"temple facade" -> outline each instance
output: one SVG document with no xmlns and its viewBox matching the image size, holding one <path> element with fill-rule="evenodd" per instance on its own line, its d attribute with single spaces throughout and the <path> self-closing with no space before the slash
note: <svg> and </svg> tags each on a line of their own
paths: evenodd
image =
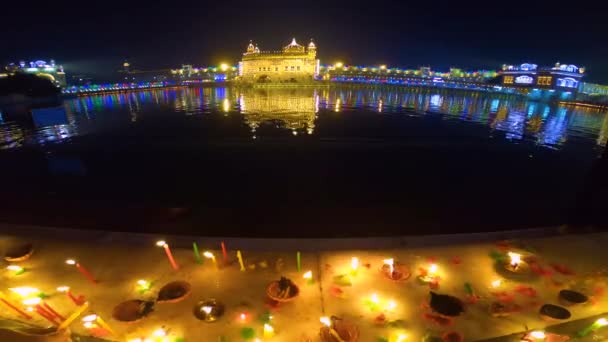
<svg viewBox="0 0 608 342">
<path fill-rule="evenodd" d="M 291 43 L 284 47 L 279 51 L 261 51 L 252 41 L 248 46 L 239 65 L 239 76 L 241 80 L 246 82 L 269 83 L 279 83 L 308 82 L 312 81 L 319 71 L 319 61 L 316 57 L 317 48 L 313 42 L 311 41 L 306 48 L 298 44 L 294 38 Z"/>
</svg>

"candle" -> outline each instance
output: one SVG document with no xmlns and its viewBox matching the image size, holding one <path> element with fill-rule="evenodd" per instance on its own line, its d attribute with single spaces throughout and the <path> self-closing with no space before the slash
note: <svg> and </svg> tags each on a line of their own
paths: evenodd
<svg viewBox="0 0 608 342">
<path fill-rule="evenodd" d="M 224 241 L 221 241 L 221 249 L 222 249 L 224 265 L 228 264 L 228 257 L 227 252 Z"/>
<path fill-rule="evenodd" d="M 58 325 L 58 323 L 57 323 L 52 315 L 44 310 L 40 305 L 36 305 L 35 308 L 36 312 L 41 316 L 54 325 Z"/>
<path fill-rule="evenodd" d="M 163 247 L 168 258 L 172 266 L 172 267 L 175 271 L 179 270 L 179 267 L 175 261 L 171 251 L 168 244 L 164 241 L 160 240 L 162 241 L 157 241 L 156 245 L 160 247 Z"/>
<path fill-rule="evenodd" d="M 152 286 L 151 283 L 145 280 L 138 280 L 137 282 L 137 286 L 138 288 L 140 293 L 144 293 L 149 290 L 150 290 L 151 286 Z"/>
<path fill-rule="evenodd" d="M 65 318 L 55 310 L 47 303 L 46 302 L 42 302 L 43 307 L 49 312 L 62 321 L 66 319 Z"/>
<path fill-rule="evenodd" d="M 305 272 L 303 276 L 304 279 L 306 279 L 308 285 L 312 285 L 314 282 L 313 278 L 312 277 L 312 271 L 308 270 L 310 271 Z"/>
<path fill-rule="evenodd" d="M 71 299 L 74 304 L 78 306 L 82 305 L 84 302 L 84 296 L 75 297 L 70 290 L 71 289 L 67 286 L 61 286 L 57 288 L 57 291 L 61 292 L 65 292 L 67 296 Z"/>
<path fill-rule="evenodd" d="M 91 283 L 95 284 L 98 282 L 97 281 L 90 272 L 77 262 L 76 261 L 72 259 L 68 259 L 67 261 L 66 259 L 66 264 L 71 265 L 75 265 L 79 272 L 85 276 Z"/>
<path fill-rule="evenodd" d="M 195 242 L 193 242 L 193 250 L 195 257 L 195 259 L 198 264 L 202 264 L 202 260 L 200 254 L 197 243 Z"/>
<path fill-rule="evenodd" d="M 88 302 L 86 302 L 81 306 L 60 325 L 57 329 L 59 331 L 65 329 L 77 318 L 87 309 L 89 305 Z"/>
<path fill-rule="evenodd" d="M 269 324 L 265 323 L 263 329 L 263 334 L 264 338 L 272 338 L 274 335 L 274 328 Z"/>
<path fill-rule="evenodd" d="M 387 259 L 383 260 L 384 264 L 388 265 L 389 267 L 389 275 L 392 277 L 394 270 L 394 259 L 390 258 L 392 259 Z"/>
<path fill-rule="evenodd" d="M 577 333 L 577 336 L 581 337 L 585 337 L 586 336 L 593 331 L 595 331 L 600 328 L 604 326 L 608 325 L 608 320 L 604 318 L 601 318 L 597 320 L 592 324 L 586 328 Z"/>
<path fill-rule="evenodd" d="M 108 324 L 96 314 L 91 314 L 82 318 L 82 321 L 86 323 L 90 323 L 89 326 L 92 326 L 92 323 L 95 322 L 104 329 L 110 333 L 110 334 L 115 335 L 114 331 L 110 328 Z"/>
<path fill-rule="evenodd" d="M 298 250 L 296 255 L 297 267 L 297 271 L 300 272 L 301 270 L 301 252 L 299 251 Z"/>
<path fill-rule="evenodd" d="M 244 271 L 247 269 L 245 269 L 242 257 L 241 251 L 239 250 L 237 250 L 237 258 L 239 262 L 240 266 L 240 271 Z"/>
<path fill-rule="evenodd" d="M 0 301 L 2 302 L 10 308 L 17 312 L 20 315 L 26 319 L 32 319 L 32 317 L 23 311 L 13 304 L 12 304 L 10 300 L 4 293 L 0 291 Z"/>
<path fill-rule="evenodd" d="M 37 297 L 33 297 L 35 298 L 30 298 L 23 300 L 23 304 L 29 307 L 33 306 L 38 314 L 46 319 L 54 325 L 58 325 L 53 314 L 49 312 L 44 308 L 40 305 L 41 301 L 41 299 Z"/>
<path fill-rule="evenodd" d="M 218 267 L 215 256 L 211 252 L 207 251 L 206 250 L 203 254 L 206 258 L 210 258 L 212 261 L 216 269 L 218 269 Z"/>
<path fill-rule="evenodd" d="M 6 267 L 7 270 L 12 271 L 13 271 L 15 276 L 23 274 L 25 271 L 26 273 L 26 269 L 20 266 L 16 265 L 10 265 Z"/>
<path fill-rule="evenodd" d="M 101 317 L 97 316 L 97 323 L 102 327 L 113 335 L 117 335 L 115 333 L 110 327 Z"/>
<path fill-rule="evenodd" d="M 352 273 L 355 274 L 357 273 L 357 271 L 359 263 L 359 259 L 356 257 L 352 257 L 351 260 L 351 265 Z"/>
<path fill-rule="evenodd" d="M 521 262 L 521 255 L 517 253 L 509 252 L 508 251 L 508 255 L 510 258 L 510 264 L 513 269 L 513 270 L 517 269 L 519 265 Z"/>
</svg>

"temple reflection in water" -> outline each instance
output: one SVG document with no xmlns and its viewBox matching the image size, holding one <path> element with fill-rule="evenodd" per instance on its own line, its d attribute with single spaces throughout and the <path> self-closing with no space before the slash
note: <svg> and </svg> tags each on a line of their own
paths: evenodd
<svg viewBox="0 0 608 342">
<path fill-rule="evenodd" d="M 308 88 L 301 89 L 248 89 L 240 90 L 238 95 L 240 110 L 244 117 L 244 120 L 254 133 L 263 123 L 276 123 L 281 127 L 291 130 L 295 136 L 301 132 L 312 134 L 315 127 L 315 121 L 319 106 L 319 97 L 316 90 Z"/>
</svg>

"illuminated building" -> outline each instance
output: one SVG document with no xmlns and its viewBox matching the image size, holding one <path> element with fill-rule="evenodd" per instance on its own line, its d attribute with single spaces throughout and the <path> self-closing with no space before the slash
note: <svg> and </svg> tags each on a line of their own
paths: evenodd
<svg viewBox="0 0 608 342">
<path fill-rule="evenodd" d="M 271 82 L 275 83 L 294 82 L 307 82 L 312 81 L 319 72 L 319 61 L 316 57 L 317 49 L 315 44 L 311 41 L 306 48 L 298 44 L 294 38 L 291 43 L 283 47 L 282 51 L 260 51 L 258 47 L 251 42 L 248 46 L 239 65 L 239 75 L 241 79 L 246 82 Z"/>
<path fill-rule="evenodd" d="M 11 75 L 17 73 L 28 73 L 49 79 L 58 86 L 62 87 L 66 87 L 66 77 L 62 65 L 56 65 L 54 60 L 50 60 L 50 64 L 42 60 L 32 62 L 27 63 L 21 60 L 18 64 L 12 63 L 5 67 L 8 75 Z"/>
<path fill-rule="evenodd" d="M 503 86 L 523 88 L 529 88 L 555 90 L 572 93 L 576 93 L 579 87 L 581 79 L 584 75 L 585 69 L 577 66 L 557 63 L 552 67 L 539 67 L 535 64 L 525 63 L 519 66 L 507 65 L 503 65 L 502 70 L 499 72 L 501 76 L 501 82 Z"/>
</svg>

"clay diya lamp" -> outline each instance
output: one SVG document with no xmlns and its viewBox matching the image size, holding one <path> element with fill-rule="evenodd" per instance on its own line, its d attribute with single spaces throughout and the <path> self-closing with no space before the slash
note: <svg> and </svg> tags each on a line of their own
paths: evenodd
<svg viewBox="0 0 608 342">
<path fill-rule="evenodd" d="M 20 244 L 9 247 L 5 253 L 4 260 L 11 262 L 19 262 L 27 260 L 34 252 L 33 243 L 26 243 L 24 244 Z"/>
<path fill-rule="evenodd" d="M 523 259 L 521 254 L 513 252 L 507 252 L 508 260 L 504 264 L 504 268 L 508 271 L 514 273 L 527 273 L 529 270 L 529 264 Z"/>
<path fill-rule="evenodd" d="M 430 308 L 436 313 L 443 316 L 448 318 L 452 318 L 458 316 L 464 312 L 464 305 L 462 301 L 458 298 L 450 295 L 437 294 L 431 291 Z"/>
<path fill-rule="evenodd" d="M 198 302 L 194 307 L 193 312 L 194 316 L 198 319 L 209 323 L 217 321 L 221 317 L 222 317 L 225 311 L 225 306 L 214 299 L 209 299 L 202 301 Z"/>
<path fill-rule="evenodd" d="M 547 321 L 551 322 L 555 321 L 566 320 L 571 317 L 571 313 L 566 309 L 562 307 L 556 305 L 550 304 L 544 304 L 540 309 L 539 313 L 542 318 Z"/>
<path fill-rule="evenodd" d="M 391 280 L 398 281 L 404 281 L 409 279 L 411 275 L 411 272 L 408 266 L 397 262 L 393 264 L 385 262 L 380 268 L 380 272 L 387 278 Z"/>
<path fill-rule="evenodd" d="M 331 317 L 331 326 L 323 326 L 320 330 L 320 336 L 321 342 L 357 342 L 359 338 L 360 333 L 358 327 L 352 322 L 335 317 Z"/>
<path fill-rule="evenodd" d="M 266 289 L 266 293 L 269 298 L 277 302 L 288 302 L 294 300 L 298 296 L 300 291 L 298 286 L 289 279 L 282 276 L 279 281 L 274 281 L 269 284 Z"/>
<path fill-rule="evenodd" d="M 588 297 L 582 293 L 576 291 L 570 290 L 561 290 L 559 293 L 559 297 L 560 303 L 566 306 L 571 306 L 579 304 L 583 304 L 587 302 L 589 298 Z"/>
<path fill-rule="evenodd" d="M 130 300 L 121 303 L 114 308 L 112 315 L 114 319 L 121 322 L 132 323 L 139 321 L 145 317 L 153 311 L 154 302 L 150 302 L 139 300 Z"/>
<path fill-rule="evenodd" d="M 175 281 L 167 284 L 162 287 L 159 292 L 157 299 L 157 303 L 175 303 L 183 300 L 191 294 L 191 286 L 188 282 L 182 281 Z"/>
</svg>

